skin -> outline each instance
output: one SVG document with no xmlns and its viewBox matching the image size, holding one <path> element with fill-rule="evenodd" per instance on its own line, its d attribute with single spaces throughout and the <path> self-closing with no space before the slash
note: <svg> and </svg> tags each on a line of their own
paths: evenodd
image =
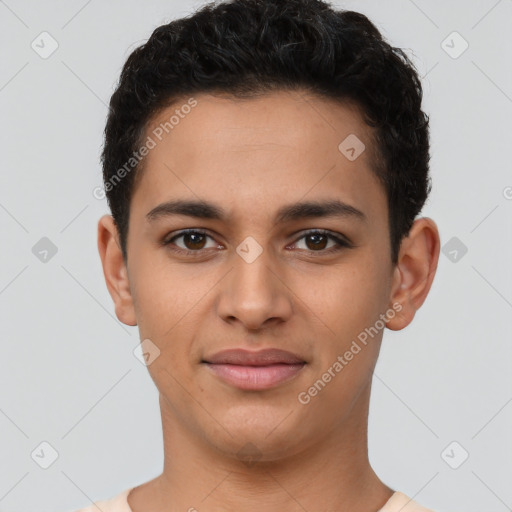
<svg viewBox="0 0 512 512">
<path fill-rule="evenodd" d="M 367 426 L 371 379 L 381 345 L 382 328 L 307 405 L 298 402 L 298 394 L 308 390 L 366 328 L 374 325 L 381 315 L 398 304 L 402 309 L 384 323 L 388 329 L 399 330 L 407 326 L 428 295 L 438 263 L 440 242 L 436 224 L 430 218 L 418 218 L 401 244 L 398 265 L 391 265 L 386 192 L 370 170 L 372 134 L 355 105 L 338 103 L 302 92 L 279 91 L 248 100 L 202 94 L 195 97 L 199 104 L 146 156 L 144 171 L 131 200 L 126 263 L 123 259 L 116 227 L 110 214 L 102 217 L 98 225 L 98 245 L 106 281 L 119 321 L 139 328 L 141 340 L 150 339 L 161 353 L 147 368 L 159 392 L 164 440 L 164 468 L 161 475 L 131 491 L 127 501 L 134 512 L 208 511 L 281 512 L 326 511 L 376 512 L 394 492 L 380 481 L 368 462 Z M 226 384 L 201 364 L 202 358 L 227 348 L 264 349 L 274 347 L 298 353 L 308 364 L 292 379 L 269 390 L 245 391 Z M 281 206 L 299 201 L 340 199 L 365 213 L 366 222 L 353 217 L 312 217 L 276 225 L 275 214 Z M 145 215 L 156 206 L 171 199 L 207 200 L 227 209 L 227 221 L 170 215 L 150 222 Z M 174 248 L 200 251 L 200 256 L 180 255 L 161 243 L 186 227 L 207 230 L 209 237 L 174 239 Z M 325 253 L 337 244 L 331 239 L 320 237 L 319 249 L 305 233 L 318 228 L 348 237 L 353 247 Z M 352 162 L 337 147 L 350 134 L 355 134 L 368 148 Z M 250 235 L 262 247 L 262 253 L 249 264 L 235 250 Z M 188 98 L 159 113 L 148 126 L 146 134 L 186 102 Z M 253 446 L 259 460 L 251 465 L 237 453 L 244 447 Z"/>
</svg>

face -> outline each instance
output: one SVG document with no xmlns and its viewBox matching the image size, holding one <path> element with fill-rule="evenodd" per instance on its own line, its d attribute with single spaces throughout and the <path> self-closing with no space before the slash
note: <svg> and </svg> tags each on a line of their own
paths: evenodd
<svg viewBox="0 0 512 512">
<path fill-rule="evenodd" d="M 180 108 L 187 99 L 159 113 L 146 130 L 156 144 L 146 156 L 144 171 L 132 197 L 128 238 L 127 274 L 134 316 L 142 340 L 151 340 L 149 353 L 160 354 L 147 366 L 169 415 L 188 432 L 225 453 L 234 455 L 250 441 L 264 461 L 302 450 L 339 429 L 354 413 L 357 403 L 368 390 L 382 335 L 383 315 L 395 313 L 390 299 L 392 282 L 386 193 L 370 170 L 371 133 L 356 107 L 293 92 L 279 92 L 248 100 L 197 94 L 194 108 Z M 167 134 L 161 127 L 178 109 L 181 113 Z M 242 349 L 230 359 L 218 354 L 229 349 Z M 264 353 L 269 348 L 290 353 Z M 191 207 L 200 201 L 209 205 Z"/>
</svg>

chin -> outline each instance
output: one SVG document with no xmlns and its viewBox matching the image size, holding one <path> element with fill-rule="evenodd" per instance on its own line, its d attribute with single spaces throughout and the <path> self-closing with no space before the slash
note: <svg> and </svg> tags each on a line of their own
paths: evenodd
<svg viewBox="0 0 512 512">
<path fill-rule="evenodd" d="M 300 452 L 305 447 L 307 436 L 303 425 L 291 425 L 283 420 L 289 412 L 284 411 L 278 418 L 269 418 L 258 421 L 251 421 L 222 423 L 226 430 L 219 427 L 221 438 L 217 437 L 213 442 L 218 450 L 229 456 L 245 460 L 244 458 L 262 461 L 273 461 L 280 460 Z M 312 438 L 316 436 L 311 434 Z"/>
</svg>

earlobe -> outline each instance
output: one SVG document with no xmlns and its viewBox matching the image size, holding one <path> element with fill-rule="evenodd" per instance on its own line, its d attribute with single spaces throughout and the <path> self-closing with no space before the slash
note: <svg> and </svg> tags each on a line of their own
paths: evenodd
<svg viewBox="0 0 512 512">
<path fill-rule="evenodd" d="M 402 307 L 393 318 L 386 323 L 386 327 L 392 330 L 400 330 L 407 326 L 413 319 L 416 312 L 424 302 L 429 292 L 436 272 L 440 250 L 440 239 L 437 227 L 433 220 L 425 217 L 416 220 L 413 224 L 408 236 L 403 239 L 397 264 L 394 270 L 390 303 L 400 303 Z"/>
<path fill-rule="evenodd" d="M 114 302 L 116 315 L 121 322 L 127 325 L 133 326 L 137 325 L 135 312 L 126 265 L 124 261 L 119 241 L 118 231 L 113 218 L 111 215 L 105 215 L 98 221 L 98 248 L 102 264 L 105 279 L 108 290 Z"/>
</svg>

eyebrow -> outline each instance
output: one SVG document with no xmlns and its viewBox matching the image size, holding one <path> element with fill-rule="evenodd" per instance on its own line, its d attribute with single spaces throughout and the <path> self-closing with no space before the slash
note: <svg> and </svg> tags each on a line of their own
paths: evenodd
<svg viewBox="0 0 512 512">
<path fill-rule="evenodd" d="M 367 218 L 363 212 L 353 206 L 339 200 L 326 200 L 324 201 L 310 201 L 294 203 L 281 207 L 276 214 L 276 223 L 284 223 L 305 218 L 338 217 L 352 218 L 366 222 Z M 161 218 L 177 215 L 189 216 L 200 219 L 210 219 L 226 221 L 228 216 L 226 211 L 221 207 L 209 202 L 200 200 L 172 200 L 159 204 L 146 214 L 146 218 L 150 223 Z"/>
</svg>

